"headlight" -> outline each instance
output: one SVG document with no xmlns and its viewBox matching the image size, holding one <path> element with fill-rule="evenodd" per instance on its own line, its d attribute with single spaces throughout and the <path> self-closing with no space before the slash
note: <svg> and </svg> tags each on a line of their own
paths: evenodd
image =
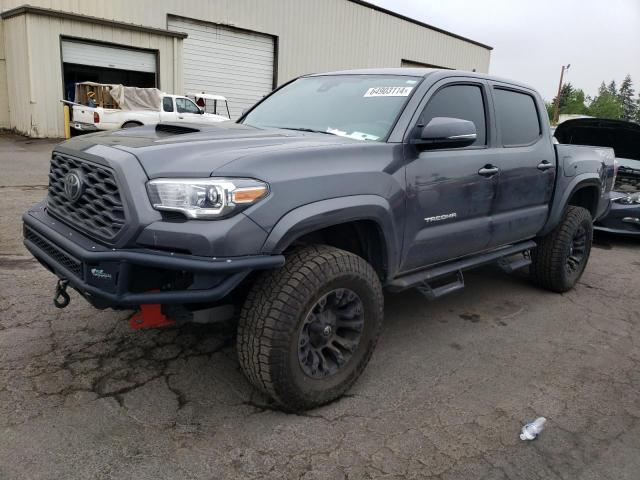
<svg viewBox="0 0 640 480">
<path fill-rule="evenodd" d="M 640 192 L 636 193 L 617 198 L 614 201 L 621 204 L 627 205 L 640 204 Z"/>
<path fill-rule="evenodd" d="M 205 179 L 156 179 L 147 183 L 148 194 L 153 207 L 157 210 L 180 212 L 188 218 L 197 219 L 211 219 L 224 217 L 242 210 L 255 203 L 266 196 L 268 192 L 268 184 L 254 179 L 236 178 L 217 178 L 213 177 Z"/>
</svg>

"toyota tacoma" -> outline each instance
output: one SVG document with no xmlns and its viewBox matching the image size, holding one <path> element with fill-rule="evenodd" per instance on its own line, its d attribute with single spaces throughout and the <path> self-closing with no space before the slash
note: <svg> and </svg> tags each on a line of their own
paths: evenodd
<svg viewBox="0 0 640 480">
<path fill-rule="evenodd" d="M 290 81 L 259 102 L 236 122 L 189 126 L 166 123 L 74 138 L 55 147 L 52 155 L 47 198 L 24 213 L 24 243 L 31 253 L 59 278 L 54 301 L 61 308 L 68 303 L 67 285 L 97 308 L 136 309 L 135 321 L 144 326 L 238 318 L 237 349 L 240 364 L 249 381 L 286 410 L 304 410 L 338 398 L 356 381 L 372 355 L 383 321 L 383 288 L 393 292 L 415 287 L 430 300 L 464 287 L 464 270 L 494 262 L 508 271 L 528 267 L 532 282 L 555 293 L 570 290 L 582 275 L 590 254 L 594 221 L 606 211 L 615 174 L 613 150 L 553 143 L 543 100 L 536 91 L 519 83 L 470 72 L 428 69 L 372 69 L 309 75 Z"/>
</svg>

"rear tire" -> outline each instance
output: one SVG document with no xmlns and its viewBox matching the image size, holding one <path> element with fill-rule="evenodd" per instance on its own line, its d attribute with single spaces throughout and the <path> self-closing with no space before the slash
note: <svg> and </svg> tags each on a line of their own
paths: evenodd
<svg viewBox="0 0 640 480">
<path fill-rule="evenodd" d="M 565 292 L 573 288 L 582 275 L 589 259 L 593 236 L 593 222 L 590 212 L 585 208 L 574 206 L 569 206 L 561 223 L 551 232 L 538 240 L 538 246 L 532 252 L 532 264 L 530 268 L 530 277 L 534 283 L 546 289 L 559 293 Z"/>
<path fill-rule="evenodd" d="M 139 127 L 139 126 L 143 126 L 143 124 L 139 122 L 134 121 L 130 121 L 124 123 L 121 128 L 123 129 Z"/>
<path fill-rule="evenodd" d="M 365 260 L 351 253 L 329 246 L 310 246 L 295 251 L 288 256 L 285 266 L 278 270 L 265 272 L 252 288 L 242 310 L 238 328 L 237 347 L 240 364 L 249 381 L 287 410 L 300 411 L 319 406 L 338 398 L 356 381 L 369 361 L 380 333 L 383 316 L 383 293 L 377 274 Z"/>
</svg>

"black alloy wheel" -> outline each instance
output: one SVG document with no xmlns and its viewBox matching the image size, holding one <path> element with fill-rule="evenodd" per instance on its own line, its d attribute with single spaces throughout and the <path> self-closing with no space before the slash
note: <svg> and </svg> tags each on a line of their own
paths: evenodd
<svg viewBox="0 0 640 480">
<path fill-rule="evenodd" d="M 584 227 L 580 226 L 576 231 L 570 244 L 566 262 L 566 266 L 568 274 L 573 274 L 579 270 L 586 258 L 587 233 Z"/>
<path fill-rule="evenodd" d="M 322 296 L 316 303 L 306 317 L 299 335 L 299 342 L 298 355 L 301 367 L 305 374 L 313 378 L 321 378 L 335 374 L 348 362 L 359 344 L 364 324 L 364 309 L 362 301 L 356 293 L 349 289 L 341 288 L 332 291 Z"/>
</svg>

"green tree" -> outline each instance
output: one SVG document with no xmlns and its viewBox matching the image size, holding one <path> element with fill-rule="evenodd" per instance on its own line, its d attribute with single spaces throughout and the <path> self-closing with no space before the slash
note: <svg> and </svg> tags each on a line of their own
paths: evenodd
<svg viewBox="0 0 640 480">
<path fill-rule="evenodd" d="M 559 112 L 561 114 L 587 114 L 588 110 L 587 106 L 585 104 L 585 93 L 580 89 L 576 89 L 569 83 L 567 83 L 562 86 L 560 93 Z M 549 115 L 551 120 L 553 116 L 553 108 L 555 105 L 556 98 L 551 102 L 552 109 Z"/>
<path fill-rule="evenodd" d="M 612 95 L 617 97 L 618 93 L 616 85 L 615 80 L 611 80 L 611 81 L 607 87 L 607 91 Z"/>
<path fill-rule="evenodd" d="M 545 102 L 546 112 L 547 110 L 548 117 L 551 123 L 553 121 L 554 107 L 554 102 Z"/>
<path fill-rule="evenodd" d="M 623 111 L 622 105 L 619 96 L 611 94 L 608 88 L 603 92 L 598 94 L 591 103 L 588 108 L 588 114 L 594 117 L 612 119 L 619 119 L 622 117 Z"/>
<path fill-rule="evenodd" d="M 603 80 L 598 90 L 598 96 L 602 95 L 608 92 L 607 87 L 604 82 Z"/>
<path fill-rule="evenodd" d="M 588 114 L 588 109 L 585 103 L 585 95 L 582 89 L 574 89 L 571 93 L 565 100 L 565 105 L 560 109 L 560 113 L 567 114 Z"/>
<path fill-rule="evenodd" d="M 631 78 L 628 73 L 621 85 L 619 92 L 619 97 L 622 107 L 622 117 L 624 120 L 631 121 L 635 118 L 636 114 L 637 105 L 634 96 L 634 91 Z"/>
<path fill-rule="evenodd" d="M 562 85 L 560 92 L 560 96 L 559 107 L 560 111 L 565 107 L 569 98 L 573 93 L 573 87 L 570 82 L 569 82 Z M 557 96 L 552 100 L 552 104 L 555 106 L 557 100 Z"/>
</svg>

